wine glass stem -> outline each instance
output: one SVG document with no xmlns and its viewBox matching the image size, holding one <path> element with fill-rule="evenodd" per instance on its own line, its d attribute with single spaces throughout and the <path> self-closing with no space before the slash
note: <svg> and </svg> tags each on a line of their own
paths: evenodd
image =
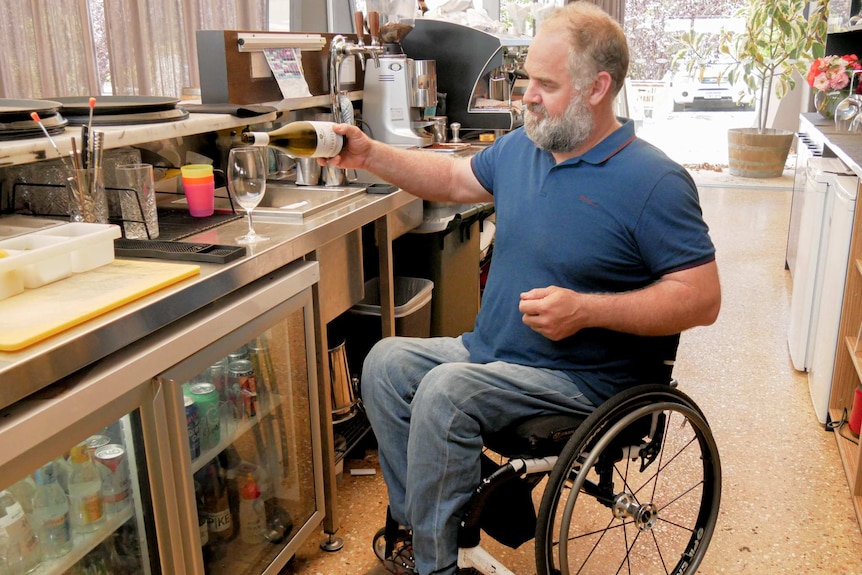
<svg viewBox="0 0 862 575">
<path fill-rule="evenodd" d="M 254 228 L 253 230 L 252 215 L 252 210 L 247 210 L 248 230 L 248 235 L 251 236 L 255 235 Z"/>
</svg>

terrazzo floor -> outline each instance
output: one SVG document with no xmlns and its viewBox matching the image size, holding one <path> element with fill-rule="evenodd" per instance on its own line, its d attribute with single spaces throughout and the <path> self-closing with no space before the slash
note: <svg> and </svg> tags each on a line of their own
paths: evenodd
<svg viewBox="0 0 862 575">
<path fill-rule="evenodd" d="M 788 357 L 786 339 L 791 280 L 783 264 L 793 179 L 787 177 L 763 182 L 768 188 L 695 173 L 706 218 L 716 245 L 723 290 L 723 308 L 715 325 L 684 333 L 675 372 L 682 388 L 704 408 L 720 450 L 723 470 L 723 497 L 717 530 L 699 572 L 706 574 L 862 574 L 862 539 L 833 435 L 817 422 L 812 408 L 805 375 L 793 370 Z M 337 535 L 344 540 L 343 550 L 328 553 L 318 548 L 325 534 L 312 535 L 281 575 L 381 575 L 385 573 L 371 550 L 372 535 L 384 522 L 386 491 L 373 447 L 347 457 L 338 496 L 343 521 Z M 532 541 L 513 551 L 485 538 L 482 543 L 518 575 L 534 574 Z M 352 476 L 350 469 L 373 469 L 376 474 Z"/>
</svg>

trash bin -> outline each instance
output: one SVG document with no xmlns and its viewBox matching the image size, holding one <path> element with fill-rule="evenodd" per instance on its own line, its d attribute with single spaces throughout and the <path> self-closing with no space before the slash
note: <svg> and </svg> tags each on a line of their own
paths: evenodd
<svg viewBox="0 0 862 575">
<path fill-rule="evenodd" d="M 379 277 L 365 282 L 365 298 L 351 308 L 336 320 L 330 324 L 330 344 L 336 343 L 335 339 L 341 338 L 345 341 L 350 372 L 357 376 L 361 374 L 362 364 L 369 350 L 382 336 L 379 285 Z M 433 282 L 427 279 L 395 276 L 394 281 L 394 315 L 396 335 L 414 337 L 428 337 L 430 333 Z"/>
<path fill-rule="evenodd" d="M 455 337 L 472 330 L 480 306 L 481 243 L 480 238 L 485 219 L 494 213 L 494 205 L 490 203 L 425 207 L 423 224 L 393 242 L 393 257 L 395 273 L 403 276 L 426 278 L 433 282 L 433 301 L 431 307 L 431 336 L 446 336 Z"/>
</svg>

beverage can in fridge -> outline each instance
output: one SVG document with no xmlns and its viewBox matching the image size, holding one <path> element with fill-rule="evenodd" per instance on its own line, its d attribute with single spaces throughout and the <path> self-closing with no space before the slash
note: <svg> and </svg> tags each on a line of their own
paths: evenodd
<svg viewBox="0 0 862 575">
<path fill-rule="evenodd" d="M 229 364 L 228 373 L 228 380 L 232 389 L 238 390 L 243 412 L 249 417 L 255 417 L 257 408 L 257 389 L 254 371 L 250 360 L 238 360 Z"/>
<path fill-rule="evenodd" d="M 190 386 L 190 394 L 197 407 L 199 424 L 200 446 L 201 452 L 217 446 L 220 440 L 220 426 L 219 401 L 218 393 L 214 385 L 210 383 L 197 383 Z"/>
<path fill-rule="evenodd" d="M 97 434 L 89 437 L 86 441 L 87 448 L 90 454 L 91 458 L 95 455 L 96 450 L 102 447 L 111 443 L 110 439 L 107 435 Z"/>
<path fill-rule="evenodd" d="M 227 358 L 226 357 L 211 365 L 202 372 L 197 375 L 189 382 L 189 386 L 195 383 L 212 383 L 216 388 L 219 394 L 220 399 L 224 399 L 225 384 L 227 368 L 229 362 Z M 184 391 L 188 392 L 188 385 Z"/>
<path fill-rule="evenodd" d="M 249 354 L 247 346 L 243 344 L 243 346 L 228 355 L 226 358 L 228 365 L 236 361 L 245 360 L 249 359 Z"/>
<path fill-rule="evenodd" d="M 129 468 L 125 448 L 117 444 L 109 444 L 97 450 L 95 456 L 96 462 L 102 465 L 102 496 L 105 512 L 111 514 L 119 512 L 130 503 L 130 491 L 131 485 Z"/>
<path fill-rule="evenodd" d="M 204 382 L 212 383 L 219 394 L 220 400 L 224 400 L 227 399 L 226 392 L 226 383 L 228 362 L 227 358 L 223 358 L 223 359 L 210 366 L 204 373 Z"/>
<path fill-rule="evenodd" d="M 193 460 L 200 456 L 200 427 L 198 409 L 193 398 L 187 395 L 183 395 L 187 424 L 187 428 L 191 458 Z"/>
</svg>

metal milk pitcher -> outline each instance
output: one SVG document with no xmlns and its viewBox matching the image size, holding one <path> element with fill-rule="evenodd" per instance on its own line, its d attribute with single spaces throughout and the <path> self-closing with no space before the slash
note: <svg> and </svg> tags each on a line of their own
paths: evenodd
<svg viewBox="0 0 862 575">
<path fill-rule="evenodd" d="M 353 415 L 353 411 L 357 402 L 350 374 L 345 346 L 345 341 L 333 348 L 329 349 L 329 356 L 333 420 L 337 421 L 347 419 Z"/>
</svg>

